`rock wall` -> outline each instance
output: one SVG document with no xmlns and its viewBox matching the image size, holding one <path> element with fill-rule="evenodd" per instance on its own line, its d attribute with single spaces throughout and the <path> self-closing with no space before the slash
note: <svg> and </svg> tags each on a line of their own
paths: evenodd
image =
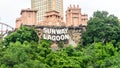
<svg viewBox="0 0 120 68">
<path fill-rule="evenodd" d="M 64 45 L 62 46 L 66 46 L 71 45 L 75 47 L 79 44 L 81 43 L 82 30 L 83 32 L 85 27 L 81 26 L 77 27 L 51 27 L 43 26 L 39 26 L 34 28 L 36 29 L 36 30 L 38 34 L 39 38 L 43 38 L 43 33 L 44 35 L 43 29 L 46 28 L 51 28 L 49 29 L 53 28 L 57 29 L 60 28 L 58 29 L 64 28 L 68 28 L 68 31 L 67 31 L 69 35 L 69 39 L 65 40 L 57 41 L 53 41 L 52 39 L 53 43 L 57 44 L 54 46 L 59 45 L 60 42 L 63 42 Z M 52 46 L 54 47 L 53 44 Z"/>
</svg>

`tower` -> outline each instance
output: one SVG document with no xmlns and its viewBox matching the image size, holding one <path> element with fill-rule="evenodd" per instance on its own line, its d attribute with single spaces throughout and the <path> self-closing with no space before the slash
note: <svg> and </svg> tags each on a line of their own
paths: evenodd
<svg viewBox="0 0 120 68">
<path fill-rule="evenodd" d="M 31 0 L 31 8 L 37 10 L 38 10 L 37 15 L 37 22 L 39 22 L 43 21 L 44 17 L 46 12 L 54 10 L 60 12 L 60 13 L 63 18 L 63 0 Z"/>
<path fill-rule="evenodd" d="M 22 25 L 36 25 L 36 16 L 37 10 L 26 9 L 22 9 L 21 12 L 21 17 L 16 19 L 16 28 L 18 28 Z"/>
<path fill-rule="evenodd" d="M 66 12 L 66 26 L 81 26 L 79 25 L 87 26 L 88 16 L 87 14 L 81 14 L 81 10 L 78 5 L 76 7 L 75 5 L 73 6 L 70 5 L 70 8 L 69 6 Z"/>
<path fill-rule="evenodd" d="M 54 10 L 46 12 L 44 17 L 46 17 L 43 19 L 45 20 L 40 23 L 37 25 L 44 26 L 65 26 L 65 24 L 61 18 L 61 15 L 59 14 L 60 13 Z"/>
</svg>

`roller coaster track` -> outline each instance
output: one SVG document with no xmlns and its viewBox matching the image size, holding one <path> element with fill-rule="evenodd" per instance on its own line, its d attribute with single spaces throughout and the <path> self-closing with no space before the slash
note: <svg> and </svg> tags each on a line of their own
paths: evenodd
<svg viewBox="0 0 120 68">
<path fill-rule="evenodd" d="M 0 22 L 0 38 L 1 38 L 6 35 L 15 30 L 14 29 L 14 28 L 9 25 L 8 25 L 4 23 Z"/>
</svg>

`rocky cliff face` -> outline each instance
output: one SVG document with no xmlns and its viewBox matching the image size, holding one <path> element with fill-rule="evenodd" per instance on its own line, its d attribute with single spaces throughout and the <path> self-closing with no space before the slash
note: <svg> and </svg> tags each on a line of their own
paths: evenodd
<svg viewBox="0 0 120 68">
<path fill-rule="evenodd" d="M 65 35 L 65 34 L 69 35 L 69 39 L 61 40 L 57 41 L 59 40 L 55 40 L 47 39 L 53 41 L 53 45 L 55 43 L 56 44 L 55 47 L 59 45 L 59 42 L 61 42 L 65 45 L 62 46 L 66 46 L 71 45 L 75 47 L 77 46 L 77 44 L 81 43 L 81 39 L 83 28 L 82 26 L 78 27 L 40 27 L 36 28 L 36 30 L 38 34 L 39 38 L 45 38 L 43 37 L 44 33 L 44 28 L 51 29 L 59 30 L 60 31 L 59 29 L 63 30 L 61 29 L 67 29 L 69 30 L 65 31 L 66 32 L 62 34 Z M 60 34 L 56 34 L 58 33 L 52 35 L 58 36 L 59 35 L 60 37 Z M 54 45 L 51 46 L 54 47 Z M 57 36 L 57 38 L 58 38 L 58 37 Z M 57 47 L 57 49 L 58 49 L 58 48 Z"/>
</svg>

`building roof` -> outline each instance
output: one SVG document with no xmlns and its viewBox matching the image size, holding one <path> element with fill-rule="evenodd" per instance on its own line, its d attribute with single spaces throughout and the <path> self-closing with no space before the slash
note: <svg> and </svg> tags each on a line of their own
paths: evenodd
<svg viewBox="0 0 120 68">
<path fill-rule="evenodd" d="M 38 11 L 33 9 L 27 8 L 29 9 L 22 9 L 20 14 L 22 14 L 22 12 L 36 12 Z"/>
</svg>

